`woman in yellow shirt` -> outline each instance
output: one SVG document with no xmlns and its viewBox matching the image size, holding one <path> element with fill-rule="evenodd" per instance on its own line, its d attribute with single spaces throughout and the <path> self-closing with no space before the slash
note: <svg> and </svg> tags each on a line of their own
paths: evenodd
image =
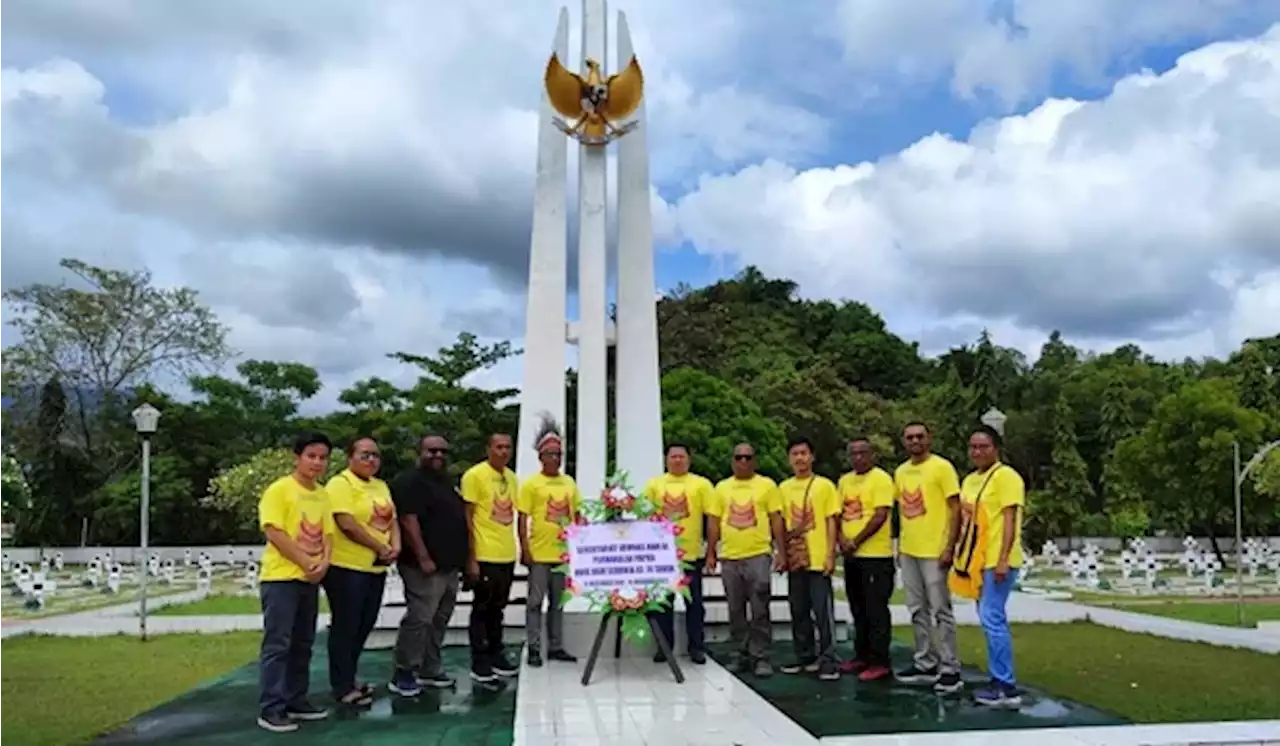
<svg viewBox="0 0 1280 746">
<path fill-rule="evenodd" d="M 388 486 L 376 476 L 381 464 L 380 448 L 371 436 L 359 436 L 346 447 L 348 468 L 330 479 L 326 486 L 337 531 L 334 536 L 331 567 L 323 582 L 331 611 L 331 626 L 328 640 L 330 685 L 333 696 L 340 704 L 365 706 L 372 703 L 373 686 L 356 684 L 356 675 L 359 656 L 376 622 L 381 605 L 388 565 L 398 557 L 401 544 L 395 509 Z"/>
<path fill-rule="evenodd" d="M 970 436 L 968 452 L 975 469 L 963 481 L 961 488 L 962 519 L 966 527 L 973 521 L 978 521 L 983 562 L 981 591 L 977 604 L 979 616 L 986 640 L 990 684 L 974 693 L 975 701 L 981 705 L 1000 708 L 1020 707 L 1021 699 L 1014 676 L 1012 641 L 1006 611 L 1006 606 L 1024 559 L 1021 544 L 1021 522 L 1025 499 L 1025 483 L 1017 471 L 1001 462 L 1002 435 L 994 428 L 984 425 Z"/>
</svg>

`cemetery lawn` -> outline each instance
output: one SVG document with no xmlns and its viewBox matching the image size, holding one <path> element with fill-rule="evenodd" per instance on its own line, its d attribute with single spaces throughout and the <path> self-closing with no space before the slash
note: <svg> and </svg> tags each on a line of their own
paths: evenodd
<svg viewBox="0 0 1280 746">
<path fill-rule="evenodd" d="M 9 663 L 0 674 L 3 688 L 10 691 L 10 709 L 4 726 L 14 743 L 36 746 L 84 743 L 99 734 L 119 726 L 127 720 L 189 690 L 204 681 L 226 673 L 255 659 L 261 639 L 259 632 L 240 632 L 211 635 L 177 634 L 159 636 L 145 643 L 131 637 L 65 638 L 42 636 L 24 636 L 2 641 L 2 650 Z"/>
<path fill-rule="evenodd" d="M 1215 602 L 1184 601 L 1169 601 L 1153 603 L 1122 603 L 1108 604 L 1112 608 L 1125 611 L 1169 617 L 1187 621 L 1226 626 L 1238 626 L 1237 608 L 1234 600 Z M 1280 601 L 1251 601 L 1246 597 L 1244 604 L 1244 627 L 1255 628 L 1258 621 L 1273 621 L 1280 620 Z"/>
<path fill-rule="evenodd" d="M 200 600 L 182 604 L 173 604 L 154 611 L 154 616 L 213 616 L 236 615 L 257 615 L 261 613 L 261 600 L 255 595 L 214 594 Z M 320 613 L 329 613 L 327 597 L 321 592 L 319 606 Z"/>
<path fill-rule="evenodd" d="M 1180 722 L 1264 719 L 1280 718 L 1280 684 L 1275 681 L 1275 671 L 1280 664 L 1280 656 L 1168 639 L 1122 631 L 1083 622 L 1060 624 L 1014 624 L 1012 630 L 1018 679 L 1052 694 L 1085 703 L 1139 723 Z M 980 627 L 962 626 L 957 630 L 961 661 L 985 668 L 986 648 Z M 910 644 L 911 628 L 895 628 L 895 637 Z"/>
</svg>

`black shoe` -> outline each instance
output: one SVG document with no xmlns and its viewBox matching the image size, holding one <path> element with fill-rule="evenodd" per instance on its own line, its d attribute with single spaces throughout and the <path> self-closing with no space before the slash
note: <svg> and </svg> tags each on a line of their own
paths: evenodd
<svg viewBox="0 0 1280 746">
<path fill-rule="evenodd" d="M 489 663 L 483 659 L 477 659 L 473 661 L 470 672 L 470 678 L 474 681 L 481 683 L 489 683 L 494 682 L 497 678 L 493 669 Z"/>
<path fill-rule="evenodd" d="M 689 655 L 691 662 L 697 665 L 704 665 L 707 660 L 706 653 L 700 650 L 696 650 L 694 651 L 690 651 Z"/>
<path fill-rule="evenodd" d="M 283 714 L 277 713 L 259 715 L 257 722 L 258 726 L 268 731 L 276 733 L 283 733 L 292 732 L 298 730 L 298 725 Z"/>
<path fill-rule="evenodd" d="M 562 649 L 555 650 L 552 650 L 548 655 L 548 660 L 553 661 L 569 663 L 575 663 L 579 660 L 577 657 Z"/>
<path fill-rule="evenodd" d="M 792 675 L 797 675 L 809 668 L 813 667 L 815 673 L 817 669 L 817 663 L 810 661 L 794 661 L 781 665 L 780 670 L 783 674 Z"/>
<path fill-rule="evenodd" d="M 415 674 L 414 679 L 418 685 L 435 689 L 447 689 L 456 686 L 456 680 L 442 671 L 431 675 L 421 675 Z"/>
<path fill-rule="evenodd" d="M 501 651 L 490 657 L 490 665 L 493 672 L 499 676 L 506 677 L 513 677 L 519 674 L 519 665 L 512 662 L 507 658 L 505 653 Z"/>
<path fill-rule="evenodd" d="M 414 697 L 421 694 L 421 686 L 416 677 L 411 671 L 405 670 L 397 670 L 388 684 L 388 690 L 401 696 L 410 697 Z"/>
<path fill-rule="evenodd" d="M 934 668 L 926 670 L 920 669 L 913 665 L 907 669 L 899 672 L 896 675 L 897 680 L 903 683 L 914 684 L 933 684 L 937 683 L 939 679 L 938 670 Z"/>
<path fill-rule="evenodd" d="M 317 707 L 304 700 L 294 705 L 290 706 L 286 708 L 286 714 L 289 718 L 294 720 L 309 721 L 322 720 L 328 717 L 328 711 L 322 708 Z"/>
<path fill-rule="evenodd" d="M 655 664 L 667 663 L 667 659 L 660 649 L 659 651 L 654 654 L 652 659 Z"/>
<path fill-rule="evenodd" d="M 537 649 L 529 649 L 527 656 L 527 664 L 533 668 L 539 668 L 543 666 L 543 659 L 540 653 Z"/>
<path fill-rule="evenodd" d="M 936 693 L 953 693 L 961 690 L 964 685 L 959 673 L 949 672 L 941 675 L 933 687 Z"/>
<path fill-rule="evenodd" d="M 840 678 L 840 673 L 837 666 L 834 662 L 824 661 L 819 664 L 819 668 L 817 674 L 818 679 L 824 681 L 838 681 Z"/>
</svg>

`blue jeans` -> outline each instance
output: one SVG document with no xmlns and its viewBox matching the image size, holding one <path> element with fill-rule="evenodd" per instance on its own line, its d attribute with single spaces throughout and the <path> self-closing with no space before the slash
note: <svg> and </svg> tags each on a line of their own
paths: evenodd
<svg viewBox="0 0 1280 746">
<path fill-rule="evenodd" d="M 267 581 L 259 584 L 263 611 L 263 639 L 260 652 L 259 668 L 260 678 L 260 710 L 263 715 L 284 715 L 289 707 L 302 705 L 305 701 L 309 683 L 309 671 L 318 613 L 318 586 L 302 581 Z"/>
<path fill-rule="evenodd" d="M 694 569 L 685 572 L 689 582 L 690 595 L 686 602 L 686 630 L 688 653 L 706 653 L 704 632 L 705 610 L 703 599 L 703 590 L 702 575 L 706 560 L 699 558 L 694 563 Z M 654 612 L 651 616 L 656 622 L 675 653 L 674 622 L 674 607 L 675 599 L 673 595 L 669 606 L 659 612 Z"/>
<path fill-rule="evenodd" d="M 1007 603 L 1018 575 L 1018 569 L 1012 567 L 1003 583 L 997 583 L 993 569 L 983 570 L 983 583 L 977 604 L 979 617 L 987 644 L 988 669 L 992 678 L 999 683 L 1012 686 L 1016 683 L 1014 672 L 1012 641 L 1006 610 Z"/>
<path fill-rule="evenodd" d="M 379 614 L 386 577 L 385 573 L 366 572 L 331 566 L 321 583 L 329 600 L 331 615 L 328 643 L 330 687 L 335 698 L 341 698 L 356 688 L 356 677 L 359 657 L 369 636 L 375 625 Z"/>
</svg>

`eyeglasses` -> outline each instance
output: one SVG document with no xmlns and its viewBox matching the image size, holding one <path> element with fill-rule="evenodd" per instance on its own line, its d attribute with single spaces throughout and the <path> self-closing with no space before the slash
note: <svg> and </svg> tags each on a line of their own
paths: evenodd
<svg viewBox="0 0 1280 746">
<path fill-rule="evenodd" d="M 356 454 L 356 459 L 363 461 L 373 461 L 381 459 L 381 454 L 377 452 L 361 452 Z"/>
<path fill-rule="evenodd" d="M 551 457 L 558 458 L 562 457 L 562 451 L 542 451 L 540 455 Z"/>
<path fill-rule="evenodd" d="M 423 450 L 425 454 L 430 455 L 447 455 L 449 452 L 449 448 L 433 448 L 424 448 Z"/>
<path fill-rule="evenodd" d="M 733 459 L 736 461 L 749 461 L 754 458 L 754 454 L 733 454 Z"/>
</svg>

